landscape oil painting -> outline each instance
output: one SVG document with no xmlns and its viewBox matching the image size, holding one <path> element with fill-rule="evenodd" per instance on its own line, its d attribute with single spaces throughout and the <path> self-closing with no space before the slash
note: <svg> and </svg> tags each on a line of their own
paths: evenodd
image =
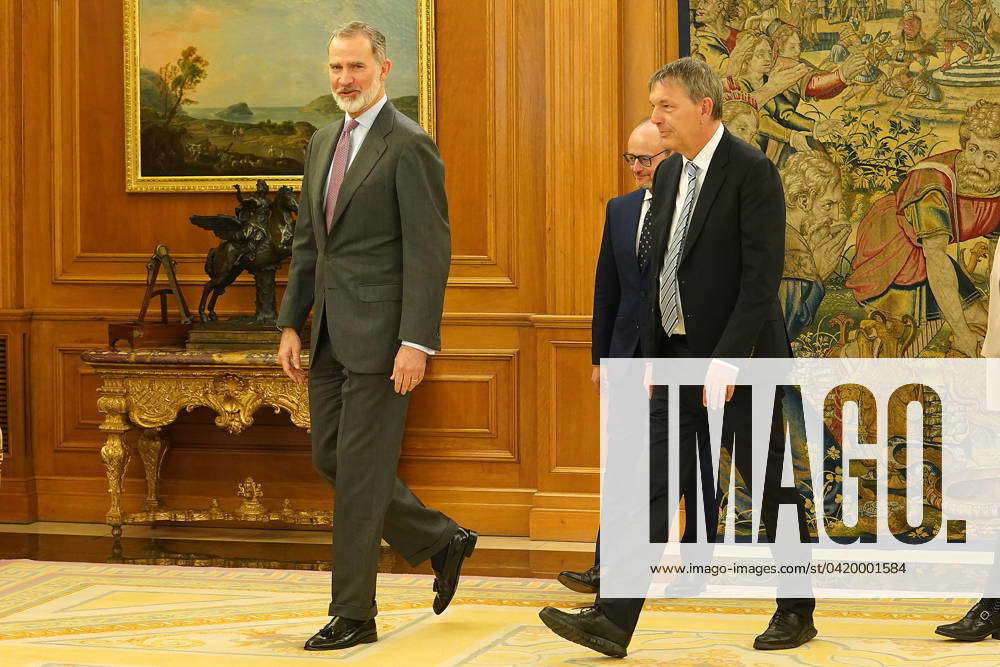
<svg viewBox="0 0 1000 667">
<path fill-rule="evenodd" d="M 125 0 L 126 191 L 133 192 L 171 192 L 230 191 L 235 183 L 251 187 L 259 177 L 276 186 L 300 187 L 306 145 L 316 130 L 343 117 L 330 92 L 326 68 L 326 46 L 331 29 L 355 19 L 368 22 L 385 34 L 393 67 L 386 93 L 397 109 L 417 121 L 433 136 L 433 0 L 185 0 Z"/>
</svg>

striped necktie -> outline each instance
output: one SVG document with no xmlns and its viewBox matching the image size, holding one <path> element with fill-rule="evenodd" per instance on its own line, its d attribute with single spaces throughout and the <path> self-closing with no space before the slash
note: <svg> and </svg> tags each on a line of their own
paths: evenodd
<svg viewBox="0 0 1000 667">
<path fill-rule="evenodd" d="M 659 278 L 659 302 L 662 326 L 668 336 L 672 334 L 678 323 L 679 318 L 680 296 L 677 287 L 677 271 L 688 227 L 693 211 L 697 193 L 697 180 L 699 169 L 693 162 L 689 161 L 686 166 L 688 180 L 686 194 L 676 228 L 671 235 L 663 266 Z"/>
</svg>

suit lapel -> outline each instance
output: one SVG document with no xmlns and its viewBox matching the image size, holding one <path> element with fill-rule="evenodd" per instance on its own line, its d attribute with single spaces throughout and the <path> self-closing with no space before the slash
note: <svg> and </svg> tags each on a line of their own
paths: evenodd
<svg viewBox="0 0 1000 667">
<path fill-rule="evenodd" d="M 391 103 L 387 101 L 377 116 L 360 149 L 347 171 L 339 193 L 331 225 L 331 230 L 336 225 L 357 189 L 369 174 L 379 160 L 386 148 L 385 136 L 391 132 L 393 127 L 395 110 Z"/>
<path fill-rule="evenodd" d="M 310 203 L 313 223 L 318 245 L 325 245 L 326 236 L 325 221 L 325 198 L 326 182 L 331 166 L 336 145 L 344 126 L 344 120 L 341 120 L 319 143 L 314 149 L 314 155 L 323 157 L 321 159 L 313 160 L 311 165 L 310 180 L 313 185 L 310 194 Z"/>
<path fill-rule="evenodd" d="M 682 263 L 689 254 L 706 222 L 707 215 L 726 178 L 725 167 L 729 160 L 730 142 L 728 130 L 724 130 L 723 135 L 716 149 L 707 171 L 705 179 L 701 189 L 697 196 L 697 202 L 685 238 L 681 257 L 678 266 Z"/>
<path fill-rule="evenodd" d="M 645 195 L 645 189 L 640 189 L 629 194 L 629 205 L 623 208 L 623 213 L 626 218 L 620 226 L 622 233 L 622 243 L 623 255 L 622 260 L 632 260 L 625 263 L 626 266 L 634 267 L 631 271 L 638 275 L 639 270 L 636 253 L 636 238 L 639 231 L 640 216 Z"/>
</svg>

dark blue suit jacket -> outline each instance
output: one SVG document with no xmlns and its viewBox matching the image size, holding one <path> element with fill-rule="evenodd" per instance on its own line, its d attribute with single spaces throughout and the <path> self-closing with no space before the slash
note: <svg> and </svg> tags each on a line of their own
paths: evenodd
<svg viewBox="0 0 1000 667">
<path fill-rule="evenodd" d="M 603 237 L 596 271 L 592 328 L 592 364 L 600 364 L 600 358 L 631 358 L 639 355 L 640 319 L 643 313 L 641 291 L 643 283 L 636 257 L 636 239 L 641 209 L 646 190 L 641 188 L 628 194 L 611 199 L 607 205 Z"/>
</svg>

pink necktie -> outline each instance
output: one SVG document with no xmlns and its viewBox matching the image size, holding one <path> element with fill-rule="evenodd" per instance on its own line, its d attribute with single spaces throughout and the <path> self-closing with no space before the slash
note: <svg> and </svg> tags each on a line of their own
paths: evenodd
<svg viewBox="0 0 1000 667">
<path fill-rule="evenodd" d="M 327 232 L 330 232 L 340 189 L 345 176 L 351 150 L 351 135 L 353 131 L 359 124 L 354 118 L 348 118 L 336 147 L 330 171 L 329 184 L 326 196 L 325 218 Z"/>
</svg>

